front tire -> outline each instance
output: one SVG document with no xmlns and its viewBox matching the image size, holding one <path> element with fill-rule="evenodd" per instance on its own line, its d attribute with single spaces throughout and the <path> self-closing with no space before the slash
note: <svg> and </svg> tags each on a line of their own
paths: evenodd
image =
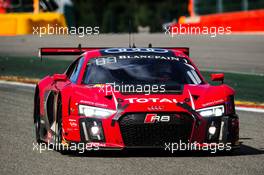
<svg viewBox="0 0 264 175">
<path fill-rule="evenodd" d="M 62 105 L 60 97 L 58 100 L 57 107 L 57 131 L 55 139 L 56 152 L 57 151 L 61 153 L 64 154 L 67 152 L 67 147 L 65 146 L 63 146 L 62 141 L 63 137 L 62 136 Z"/>
</svg>

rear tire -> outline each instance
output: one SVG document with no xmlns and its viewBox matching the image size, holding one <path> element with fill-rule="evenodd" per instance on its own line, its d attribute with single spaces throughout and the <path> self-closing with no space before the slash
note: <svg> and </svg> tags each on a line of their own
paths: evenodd
<svg viewBox="0 0 264 175">
<path fill-rule="evenodd" d="M 40 101 L 39 94 L 37 94 L 36 97 L 34 109 L 34 119 L 35 133 L 36 141 L 38 144 L 43 142 L 42 141 L 40 138 Z"/>
</svg>

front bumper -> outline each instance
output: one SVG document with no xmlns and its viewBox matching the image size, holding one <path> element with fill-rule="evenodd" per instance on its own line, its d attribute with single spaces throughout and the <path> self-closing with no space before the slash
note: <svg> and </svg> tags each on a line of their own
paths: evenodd
<svg viewBox="0 0 264 175">
<path fill-rule="evenodd" d="M 239 120 L 237 115 L 233 115 L 217 117 L 202 118 L 198 123 L 192 116 L 192 114 L 186 113 L 167 113 L 175 118 L 169 123 L 158 123 L 148 124 L 144 123 L 144 117 L 146 113 L 129 113 L 121 116 L 115 125 L 111 124 L 113 118 L 104 119 L 102 120 L 90 118 L 81 118 L 76 116 L 76 124 L 74 128 L 68 124 L 62 125 L 65 126 L 63 135 L 66 141 L 70 143 L 71 142 L 87 143 L 93 146 L 100 147 L 100 149 L 112 149 L 135 148 L 165 148 L 165 143 L 178 143 L 179 141 L 187 143 L 209 144 L 230 143 L 234 147 L 239 146 Z M 92 136 L 90 128 L 94 125 L 95 121 L 100 129 L 100 136 L 99 137 Z M 212 124 L 216 127 L 216 131 L 214 135 L 211 134 L 207 131 Z M 63 122 L 67 123 L 67 120 Z"/>
</svg>

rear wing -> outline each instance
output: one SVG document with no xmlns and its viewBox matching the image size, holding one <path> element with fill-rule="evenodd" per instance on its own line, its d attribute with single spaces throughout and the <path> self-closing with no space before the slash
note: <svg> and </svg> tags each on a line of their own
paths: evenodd
<svg viewBox="0 0 264 175">
<path fill-rule="evenodd" d="M 39 55 L 38 55 L 41 59 L 42 61 L 42 56 L 65 56 L 76 55 L 80 55 L 84 53 L 84 52 L 101 49 L 110 49 L 110 47 L 94 47 L 85 48 L 81 48 L 79 44 L 79 47 L 75 48 L 71 47 L 51 48 L 40 48 L 39 51 Z M 182 52 L 188 56 L 189 56 L 189 48 L 185 47 L 158 47 L 157 48 L 161 49 L 165 49 L 181 51 Z M 151 47 L 150 50 L 151 48 L 155 49 L 156 47 Z M 113 47 L 111 47 L 111 48 L 115 48 Z M 132 47 L 131 49 L 133 49 Z"/>
<path fill-rule="evenodd" d="M 84 53 L 84 52 L 100 49 L 105 49 L 103 48 L 94 48 L 96 47 L 83 48 L 77 47 L 79 48 L 68 47 L 54 48 L 50 48 L 46 47 L 48 48 L 39 48 L 39 50 L 38 57 L 42 59 L 43 56 L 63 56 L 80 55 Z"/>
<path fill-rule="evenodd" d="M 189 57 L 189 53 L 190 49 L 187 47 L 161 47 L 162 49 L 166 49 L 180 51 L 182 52 Z"/>
</svg>

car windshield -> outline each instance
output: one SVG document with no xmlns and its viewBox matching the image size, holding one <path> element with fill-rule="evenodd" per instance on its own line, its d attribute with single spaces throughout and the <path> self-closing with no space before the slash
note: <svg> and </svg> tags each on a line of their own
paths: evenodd
<svg viewBox="0 0 264 175">
<path fill-rule="evenodd" d="M 202 81 L 195 69 L 188 61 L 187 59 L 183 58 L 169 57 L 175 59 L 154 59 L 157 58 L 162 58 L 160 57 L 155 57 L 152 59 L 139 59 L 129 55 L 126 59 L 121 59 L 121 57 L 113 56 L 106 56 L 104 57 L 94 58 L 90 59 L 87 65 L 83 81 L 84 84 L 102 84 L 113 83 L 136 84 L 156 84 L 173 85 L 196 84 L 201 84 Z"/>
</svg>

